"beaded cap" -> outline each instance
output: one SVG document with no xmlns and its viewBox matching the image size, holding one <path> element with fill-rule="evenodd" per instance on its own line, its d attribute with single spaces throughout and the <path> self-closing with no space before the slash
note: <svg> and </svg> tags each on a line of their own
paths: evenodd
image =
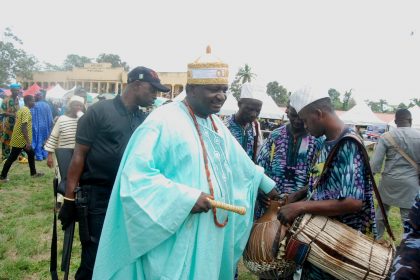
<svg viewBox="0 0 420 280">
<path fill-rule="evenodd" d="M 205 55 L 197 59 L 192 63 L 188 63 L 187 84 L 203 85 L 210 84 L 221 84 L 226 85 L 229 83 L 228 78 L 228 64 L 224 63 L 219 59 L 213 56 L 211 52 L 211 47 L 207 46 Z"/>
</svg>

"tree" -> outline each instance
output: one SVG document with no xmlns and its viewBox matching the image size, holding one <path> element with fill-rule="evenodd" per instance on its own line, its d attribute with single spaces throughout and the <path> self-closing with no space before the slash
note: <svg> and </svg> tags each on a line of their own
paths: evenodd
<svg viewBox="0 0 420 280">
<path fill-rule="evenodd" d="M 42 70 L 47 71 L 64 71 L 64 67 L 62 66 L 55 65 L 47 62 L 42 63 L 44 64 L 42 68 Z"/>
<path fill-rule="evenodd" d="M 348 110 L 352 109 L 356 104 L 356 102 L 354 98 L 350 98 L 348 102 Z"/>
<path fill-rule="evenodd" d="M 378 102 L 367 100 L 365 100 L 365 101 L 374 113 L 375 112 L 380 112 L 380 106 Z"/>
<path fill-rule="evenodd" d="M 80 56 L 75 54 L 68 54 L 63 64 L 63 69 L 69 71 L 67 70 L 71 70 L 75 67 L 79 67 L 79 68 L 83 67 L 85 63 L 91 63 L 92 61 L 93 60 L 89 58 L 84 56 Z"/>
<path fill-rule="evenodd" d="M 32 76 L 34 71 L 39 71 L 40 69 L 38 63 L 38 61 L 34 56 L 30 55 L 24 55 L 16 63 L 15 76 L 27 81 L 32 80 Z"/>
<path fill-rule="evenodd" d="M 4 86 L 10 83 L 14 79 L 18 76 L 24 79 L 31 79 L 33 71 L 39 70 L 38 63 L 37 59 L 33 56 L 26 53 L 23 49 L 19 48 L 23 44 L 22 40 L 15 35 L 10 28 L 6 28 L 3 34 L 2 39 L 0 42 L 0 86 Z"/>
<path fill-rule="evenodd" d="M 386 100 L 382 99 L 379 100 L 380 112 L 382 112 L 382 113 L 387 111 L 385 108 L 386 105 L 388 105 L 388 102 Z"/>
<path fill-rule="evenodd" d="M 397 107 L 397 109 L 407 109 L 408 108 L 407 105 L 405 105 L 402 101 Z"/>
<path fill-rule="evenodd" d="M 251 79 L 255 77 L 257 75 L 253 73 L 252 73 L 250 68 L 248 64 L 245 64 L 245 66 L 240 68 L 235 76 L 234 80 L 233 81 L 230 86 L 230 90 L 235 98 L 239 101 L 241 90 L 241 86 L 246 82 L 251 82 Z"/>
<path fill-rule="evenodd" d="M 420 106 L 420 98 L 413 98 L 409 101 L 411 101 L 408 107 Z"/>
<path fill-rule="evenodd" d="M 388 104 L 386 100 L 382 99 L 381 99 L 377 102 L 367 100 L 368 105 L 372 110 L 373 112 L 382 113 L 387 112 L 387 110 L 385 108 Z"/>
<path fill-rule="evenodd" d="M 289 94 L 287 89 L 281 85 L 276 81 L 272 81 L 267 84 L 267 88 L 266 93 L 273 98 L 273 99 L 278 106 L 286 106 L 288 102 L 289 98 Z"/>
<path fill-rule="evenodd" d="M 112 67 L 123 67 L 125 71 L 129 71 L 129 67 L 130 68 L 126 62 L 122 61 L 119 55 L 113 54 L 107 54 L 103 53 L 99 55 L 96 60 L 97 63 L 111 63 L 112 65 Z"/>
<path fill-rule="evenodd" d="M 350 109 L 350 103 L 352 92 L 353 89 L 349 89 L 351 90 L 345 92 L 343 99 L 343 104 L 342 108 L 345 112 L 346 111 Z"/>
<path fill-rule="evenodd" d="M 330 88 L 332 89 L 329 89 L 328 93 L 331 99 L 331 101 L 334 107 L 334 109 L 341 109 L 343 106 L 343 104 L 340 99 L 340 91 L 339 93 L 336 89 Z"/>
<path fill-rule="evenodd" d="M 239 100 L 240 96 L 242 83 L 241 84 L 240 79 L 237 74 L 235 77 L 234 81 L 231 83 L 230 87 L 230 91 L 237 100 Z"/>
<path fill-rule="evenodd" d="M 245 64 L 245 66 L 240 68 L 237 75 L 241 80 L 242 84 L 246 83 L 247 82 L 251 82 L 251 81 L 255 76 L 256 78 L 256 74 L 252 73 L 251 70 L 250 66 L 247 64 Z"/>
</svg>

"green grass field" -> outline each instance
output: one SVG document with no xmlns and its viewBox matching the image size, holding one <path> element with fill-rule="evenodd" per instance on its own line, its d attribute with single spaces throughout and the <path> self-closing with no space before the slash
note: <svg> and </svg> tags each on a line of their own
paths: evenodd
<svg viewBox="0 0 420 280">
<path fill-rule="evenodd" d="M 29 176 L 29 168 L 27 164 L 14 163 L 9 174 L 9 183 L 0 183 L 0 280 L 9 279 L 50 279 L 49 269 L 50 253 L 50 246 L 52 233 L 53 211 L 54 201 L 52 187 L 53 171 L 46 166 L 46 161 L 36 162 L 38 171 L 47 174 L 43 177 L 34 179 Z M 80 259 L 80 246 L 76 236 L 74 243 L 71 270 L 71 278 L 73 278 Z M 399 214 L 396 209 L 392 209 L 390 217 L 392 227 L 398 237 L 398 244 L 402 230 L 399 220 Z M 252 276 L 240 263 L 240 279 L 258 279 Z M 60 227 L 58 231 L 59 246 L 59 255 L 61 257 L 63 233 Z M 60 271 L 59 276 L 61 280 L 63 275 Z M 60 263 L 59 259 L 58 268 Z"/>
</svg>

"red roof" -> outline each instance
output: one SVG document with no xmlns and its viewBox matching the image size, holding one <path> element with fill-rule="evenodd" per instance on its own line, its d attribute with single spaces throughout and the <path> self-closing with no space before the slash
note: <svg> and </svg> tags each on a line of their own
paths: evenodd
<svg viewBox="0 0 420 280">
<path fill-rule="evenodd" d="M 395 114 L 391 113 L 375 113 L 376 116 L 380 119 L 387 123 L 388 123 L 394 120 L 395 118 Z"/>
<path fill-rule="evenodd" d="M 4 95 L 7 96 L 11 96 L 11 90 L 9 89 L 5 90 L 4 91 Z"/>
<path fill-rule="evenodd" d="M 38 84 L 35 83 L 27 89 L 23 94 L 23 96 L 32 95 L 34 96 L 37 92 L 38 93 L 41 89 Z"/>
</svg>

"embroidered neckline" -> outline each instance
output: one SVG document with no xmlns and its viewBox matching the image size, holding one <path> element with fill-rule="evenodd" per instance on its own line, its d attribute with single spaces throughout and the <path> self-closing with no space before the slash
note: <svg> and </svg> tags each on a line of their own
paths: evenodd
<svg viewBox="0 0 420 280">
<path fill-rule="evenodd" d="M 187 108 L 190 115 L 193 120 L 196 129 L 198 133 L 203 153 L 205 168 L 207 180 L 209 187 L 210 191 L 210 195 L 214 198 L 214 190 L 209 169 L 208 162 L 207 152 L 199 125 L 196 117 L 186 99 L 184 99 L 183 102 Z M 214 222 L 217 227 L 225 227 L 228 222 L 228 216 L 226 219 L 223 223 L 221 223 L 217 220 L 216 209 L 214 206 L 212 209 Z M 218 129 L 211 115 L 210 114 L 210 119 L 212 123 L 212 126 L 216 133 L 218 132 Z"/>
</svg>

